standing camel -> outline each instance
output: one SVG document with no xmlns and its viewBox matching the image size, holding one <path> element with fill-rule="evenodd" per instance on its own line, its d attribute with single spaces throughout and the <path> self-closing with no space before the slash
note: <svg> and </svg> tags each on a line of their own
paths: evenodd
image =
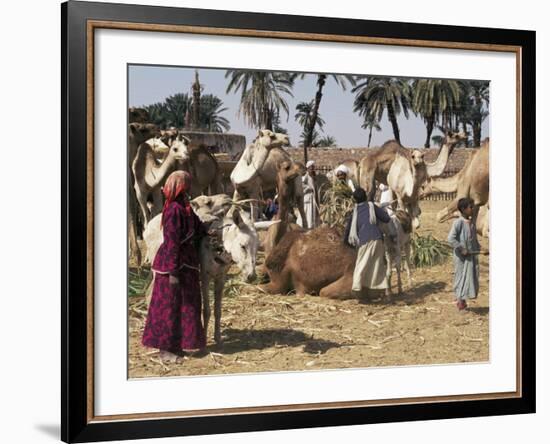
<svg viewBox="0 0 550 444">
<path fill-rule="evenodd" d="M 451 203 L 437 214 L 437 218 L 438 222 L 443 222 L 451 218 L 457 209 L 458 199 L 468 197 L 474 200 L 474 212 L 472 216 L 472 220 L 475 224 L 476 222 L 480 207 L 489 203 L 489 139 L 486 139 L 478 150 L 473 151 L 468 161 L 458 173 L 448 178 L 434 178 L 427 181 L 422 192 L 423 195 L 427 195 L 433 192 L 456 192 L 457 196 Z"/>
<path fill-rule="evenodd" d="M 295 179 L 301 177 L 302 169 L 298 163 L 287 160 L 283 160 L 278 166 L 277 182 L 278 204 L 278 211 L 274 218 L 278 223 L 271 225 L 268 229 L 266 237 L 264 241 L 264 249 L 266 257 L 287 231 L 301 230 L 300 226 L 289 221 L 289 214 L 295 199 L 294 192 L 294 185 Z"/>
<path fill-rule="evenodd" d="M 180 166 L 186 157 L 186 149 L 189 139 L 179 134 L 174 142 L 172 142 L 166 157 L 160 165 L 157 164 L 154 152 L 150 145 L 146 143 L 139 145 L 135 158 L 132 164 L 132 171 L 134 175 L 134 189 L 138 201 L 146 224 L 156 215 L 160 213 L 162 209 L 162 198 L 160 188 L 164 183 L 167 177 Z M 148 207 L 148 199 L 152 199 L 152 203 L 151 208 Z"/>
<path fill-rule="evenodd" d="M 361 159 L 359 167 L 360 177 L 360 186 L 366 190 L 371 199 L 376 191 L 375 181 L 388 185 L 396 195 L 398 203 L 398 207 L 407 211 L 413 219 L 413 227 L 417 228 L 419 224 L 420 209 L 418 203 L 420 186 L 429 178 L 441 175 L 455 146 L 466 139 L 466 135 L 462 133 L 447 132 L 437 158 L 433 163 L 424 162 L 424 154 L 419 150 L 411 150 L 405 148 L 395 140 L 388 141 L 379 149 Z"/>
<path fill-rule="evenodd" d="M 132 168 L 132 163 L 140 145 L 159 134 L 157 126 L 153 124 L 141 123 L 129 123 L 128 132 L 128 207 L 128 230 L 130 257 L 138 266 L 141 264 L 141 252 L 137 240 L 137 221 L 138 215 L 137 211 L 138 204 L 133 189 L 134 180 Z"/>
<path fill-rule="evenodd" d="M 276 133 L 269 130 L 259 130 L 258 135 L 251 144 L 247 146 L 231 174 L 231 180 L 235 186 L 234 200 L 240 200 L 244 198 L 261 199 L 261 192 L 276 190 L 277 184 L 278 165 L 283 161 L 293 162 L 291 156 L 281 147 L 289 145 L 289 139 L 286 134 Z M 294 194 L 297 207 L 301 217 L 305 221 L 305 214 L 303 206 L 303 189 L 301 177 L 297 176 L 294 180 Z M 257 217 L 257 207 L 252 204 L 252 216 L 254 221 Z"/>
</svg>

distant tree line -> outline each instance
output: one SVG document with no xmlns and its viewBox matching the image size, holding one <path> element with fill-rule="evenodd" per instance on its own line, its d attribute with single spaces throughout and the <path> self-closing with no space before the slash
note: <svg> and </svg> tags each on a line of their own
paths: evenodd
<svg viewBox="0 0 550 444">
<path fill-rule="evenodd" d="M 307 148 L 319 146 L 336 146 L 336 140 L 330 135 L 323 134 L 325 122 L 320 113 L 323 94 L 327 84 L 332 84 L 345 92 L 348 87 L 354 96 L 353 109 L 363 120 L 361 127 L 368 132 L 367 147 L 371 144 L 373 131 L 381 131 L 380 123 L 384 117 L 390 122 L 395 140 L 401 142 L 401 135 L 397 117 L 401 115 L 408 119 L 412 113 L 423 120 L 426 127 L 425 147 L 438 143 L 441 137 L 433 134 L 435 129 L 463 131 L 470 135 L 467 146 L 481 146 L 482 124 L 489 114 L 489 82 L 477 80 L 413 79 L 397 77 L 317 74 L 315 95 L 310 102 L 301 102 L 296 105 L 294 118 L 302 128 L 300 144 L 304 147 L 304 156 L 307 161 Z M 252 128 L 264 128 L 279 132 L 288 132 L 281 124 L 281 113 L 286 114 L 287 121 L 291 112 L 287 100 L 293 96 L 293 87 L 308 74 L 299 73 L 241 70 L 227 70 L 225 76 L 228 81 L 225 93 L 240 94 L 240 103 L 238 114 Z M 222 115 L 226 110 L 221 99 L 211 94 L 200 95 L 201 88 L 197 73 L 192 95 L 182 93 L 173 95 L 160 102 L 145 107 L 154 123 L 162 127 L 192 128 L 213 132 L 224 132 L 230 129 L 229 120 Z M 197 119 L 197 104 L 199 110 Z"/>
</svg>

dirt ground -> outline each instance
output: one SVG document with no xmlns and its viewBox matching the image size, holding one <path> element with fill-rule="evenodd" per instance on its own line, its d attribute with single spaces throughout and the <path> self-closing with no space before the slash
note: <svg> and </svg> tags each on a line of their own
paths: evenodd
<svg viewBox="0 0 550 444">
<path fill-rule="evenodd" d="M 254 285 L 236 284 L 236 275 L 231 281 L 223 301 L 222 318 L 223 344 L 217 345 L 212 341 L 213 327 L 211 320 L 207 349 L 203 354 L 185 357 L 178 363 L 161 363 L 157 351 L 144 348 L 140 343 L 146 312 L 144 294 L 132 294 L 129 299 L 129 378 L 279 371 L 287 371 L 472 362 L 489 361 L 489 256 L 480 256 L 480 291 L 478 299 L 471 303 L 467 311 L 459 312 L 454 304 L 452 290 L 453 266 L 451 256 L 443 264 L 414 270 L 412 289 L 405 285 L 403 296 L 393 296 L 394 303 L 388 304 L 381 299 L 327 300 L 317 296 L 269 295 L 263 293 Z M 451 223 L 435 223 L 435 213 L 448 203 L 444 201 L 423 201 L 420 235 L 431 234 L 442 241 L 446 239 Z M 479 237 L 482 248 L 488 248 L 488 239 Z"/>
</svg>

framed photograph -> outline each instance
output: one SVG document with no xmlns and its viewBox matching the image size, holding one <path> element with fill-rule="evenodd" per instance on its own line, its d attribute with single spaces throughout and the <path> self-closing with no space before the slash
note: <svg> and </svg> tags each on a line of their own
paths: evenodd
<svg viewBox="0 0 550 444">
<path fill-rule="evenodd" d="M 535 32 L 525 31 L 69 1 L 62 6 L 62 439 L 67 443 L 527 413 L 535 412 Z"/>
</svg>

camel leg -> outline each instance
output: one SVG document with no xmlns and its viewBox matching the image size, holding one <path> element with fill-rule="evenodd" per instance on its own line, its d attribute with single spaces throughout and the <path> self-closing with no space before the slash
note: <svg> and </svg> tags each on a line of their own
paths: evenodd
<svg viewBox="0 0 550 444">
<path fill-rule="evenodd" d="M 279 273 L 274 276 L 270 276 L 270 282 L 266 284 L 260 285 L 260 289 L 270 294 L 286 294 L 289 290 L 290 272 L 284 269 Z"/>
<path fill-rule="evenodd" d="M 151 194 L 153 202 L 153 205 L 150 214 L 151 215 L 151 219 L 162 212 L 163 204 L 162 193 L 160 188 L 158 188 L 151 192 Z"/>
<path fill-rule="evenodd" d="M 137 242 L 136 213 L 136 199 L 133 190 L 129 186 L 128 203 L 128 236 L 130 255 L 130 261 L 134 260 L 139 268 L 142 261 L 141 252 L 139 246 Z"/>
<path fill-rule="evenodd" d="M 141 252 L 139 246 L 137 242 L 136 228 L 133 222 L 130 213 L 128 216 L 128 232 L 130 256 L 130 261 L 135 261 L 138 268 L 141 266 L 142 261 Z"/>
<path fill-rule="evenodd" d="M 407 275 L 409 287 L 410 288 L 412 287 L 412 283 L 410 265 L 410 256 L 411 258 L 410 251 L 410 241 L 407 241 L 404 248 L 405 254 L 405 268 Z"/>
<path fill-rule="evenodd" d="M 386 268 L 386 279 L 388 283 L 388 286 L 385 292 L 387 297 L 389 297 L 392 293 L 391 283 L 392 271 L 392 261 L 390 251 L 389 253 L 388 248 L 385 253 L 386 263 L 387 267 Z"/>
<path fill-rule="evenodd" d="M 222 342 L 221 337 L 221 325 L 222 303 L 222 299 L 224 286 L 226 278 L 224 273 L 220 276 L 216 277 L 214 284 L 214 294 L 215 298 L 214 305 L 214 314 L 215 318 L 214 335 L 214 339 L 217 344 L 219 344 Z"/>
<path fill-rule="evenodd" d="M 325 297 L 333 299 L 348 299 L 352 297 L 352 292 L 353 272 L 346 272 L 342 277 L 331 284 L 321 289 L 320 293 L 319 293 L 321 297 Z"/>
<path fill-rule="evenodd" d="M 201 267 L 201 288 L 203 308 L 203 321 L 205 338 L 208 338 L 208 329 L 211 312 L 209 294 L 209 277 L 207 272 L 202 271 L 203 267 Z"/>
<path fill-rule="evenodd" d="M 136 188 L 136 196 L 142 212 L 144 219 L 145 223 L 145 227 L 150 220 L 150 215 L 149 210 L 147 206 L 147 193 L 139 191 Z"/>
<path fill-rule="evenodd" d="M 398 293 L 400 296 L 403 292 L 401 275 L 402 259 L 401 255 L 402 251 L 402 247 L 401 243 L 402 237 L 402 231 L 401 227 L 396 227 L 397 236 L 396 245 L 396 250 L 394 256 L 396 271 L 397 275 Z M 388 287 L 392 284 L 388 281 Z M 391 268 L 391 263 L 389 265 Z"/>
<path fill-rule="evenodd" d="M 475 224 L 476 226 L 477 219 L 479 214 L 480 206 L 478 203 L 475 203 L 473 209 L 471 220 L 474 226 Z"/>
</svg>

